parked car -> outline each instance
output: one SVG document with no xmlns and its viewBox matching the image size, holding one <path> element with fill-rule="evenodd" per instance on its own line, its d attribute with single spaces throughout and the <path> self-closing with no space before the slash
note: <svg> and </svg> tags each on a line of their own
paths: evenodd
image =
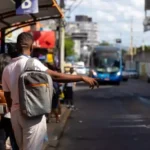
<svg viewBox="0 0 150 150">
<path fill-rule="evenodd" d="M 78 75 L 87 75 L 87 71 L 85 67 L 79 66 L 80 67 L 75 67 L 75 70 Z"/>
<path fill-rule="evenodd" d="M 137 71 L 133 69 L 129 69 L 131 70 L 126 70 L 126 71 L 128 74 L 129 78 L 131 78 L 138 79 L 139 77 L 139 75 Z"/>
<path fill-rule="evenodd" d="M 90 70 L 90 68 L 88 67 L 86 67 L 86 75 L 89 76 Z"/>
<path fill-rule="evenodd" d="M 129 77 L 129 75 L 127 71 L 123 71 L 122 74 L 122 80 L 124 81 L 128 81 Z"/>
<path fill-rule="evenodd" d="M 149 84 L 150 82 L 150 74 L 148 72 L 147 76 L 147 80 Z"/>
</svg>

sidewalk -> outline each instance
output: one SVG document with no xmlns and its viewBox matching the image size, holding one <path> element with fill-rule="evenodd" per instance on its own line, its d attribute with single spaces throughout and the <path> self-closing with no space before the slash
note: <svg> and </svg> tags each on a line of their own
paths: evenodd
<svg viewBox="0 0 150 150">
<path fill-rule="evenodd" d="M 54 119 L 53 118 L 51 122 L 47 124 L 48 132 L 48 141 L 44 143 L 43 150 L 47 150 L 51 147 L 56 148 L 59 142 L 59 140 L 61 136 L 63 133 L 65 126 L 70 115 L 71 111 L 64 106 L 62 106 L 62 114 L 60 120 L 61 120 L 60 123 L 56 123 L 56 120 Z"/>
<path fill-rule="evenodd" d="M 145 80 L 147 80 L 147 76 L 140 76 L 139 79 L 147 81 Z"/>
</svg>

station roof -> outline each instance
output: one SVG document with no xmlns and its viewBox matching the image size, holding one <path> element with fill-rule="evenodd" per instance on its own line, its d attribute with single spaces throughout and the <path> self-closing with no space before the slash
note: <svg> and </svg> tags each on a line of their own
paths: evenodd
<svg viewBox="0 0 150 150">
<path fill-rule="evenodd" d="M 3 0 L 3 3 L 1 3 L 0 8 L 0 31 L 3 28 L 8 28 L 17 26 L 25 24 L 30 24 L 38 21 L 50 19 L 62 18 L 63 16 L 62 10 L 61 9 L 57 3 L 56 0 L 39 0 L 39 13 L 35 14 L 23 15 L 16 15 L 16 11 L 15 0 Z"/>
</svg>

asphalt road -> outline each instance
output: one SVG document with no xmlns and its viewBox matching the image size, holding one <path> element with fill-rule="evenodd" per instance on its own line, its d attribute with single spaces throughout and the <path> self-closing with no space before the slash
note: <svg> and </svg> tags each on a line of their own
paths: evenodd
<svg viewBox="0 0 150 150">
<path fill-rule="evenodd" d="M 73 112 L 68 122 L 62 138 L 60 142 L 59 146 L 57 150 L 150 150 L 150 85 L 144 81 L 136 80 L 130 80 L 129 82 L 123 83 L 119 86 L 102 86 L 98 89 L 93 90 L 89 90 L 85 85 L 79 85 L 75 92 L 75 102 L 78 109 L 77 111 Z"/>
</svg>

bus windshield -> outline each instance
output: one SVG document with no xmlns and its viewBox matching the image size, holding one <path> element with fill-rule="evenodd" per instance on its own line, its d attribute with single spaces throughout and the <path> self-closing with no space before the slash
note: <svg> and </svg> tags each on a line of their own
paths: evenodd
<svg viewBox="0 0 150 150">
<path fill-rule="evenodd" d="M 120 67 L 119 53 L 117 52 L 100 52 L 96 53 L 96 54 L 94 58 L 94 62 L 95 66 L 96 67 L 98 72 L 107 72 L 112 73 L 110 72 L 115 72 L 119 71 Z"/>
</svg>

